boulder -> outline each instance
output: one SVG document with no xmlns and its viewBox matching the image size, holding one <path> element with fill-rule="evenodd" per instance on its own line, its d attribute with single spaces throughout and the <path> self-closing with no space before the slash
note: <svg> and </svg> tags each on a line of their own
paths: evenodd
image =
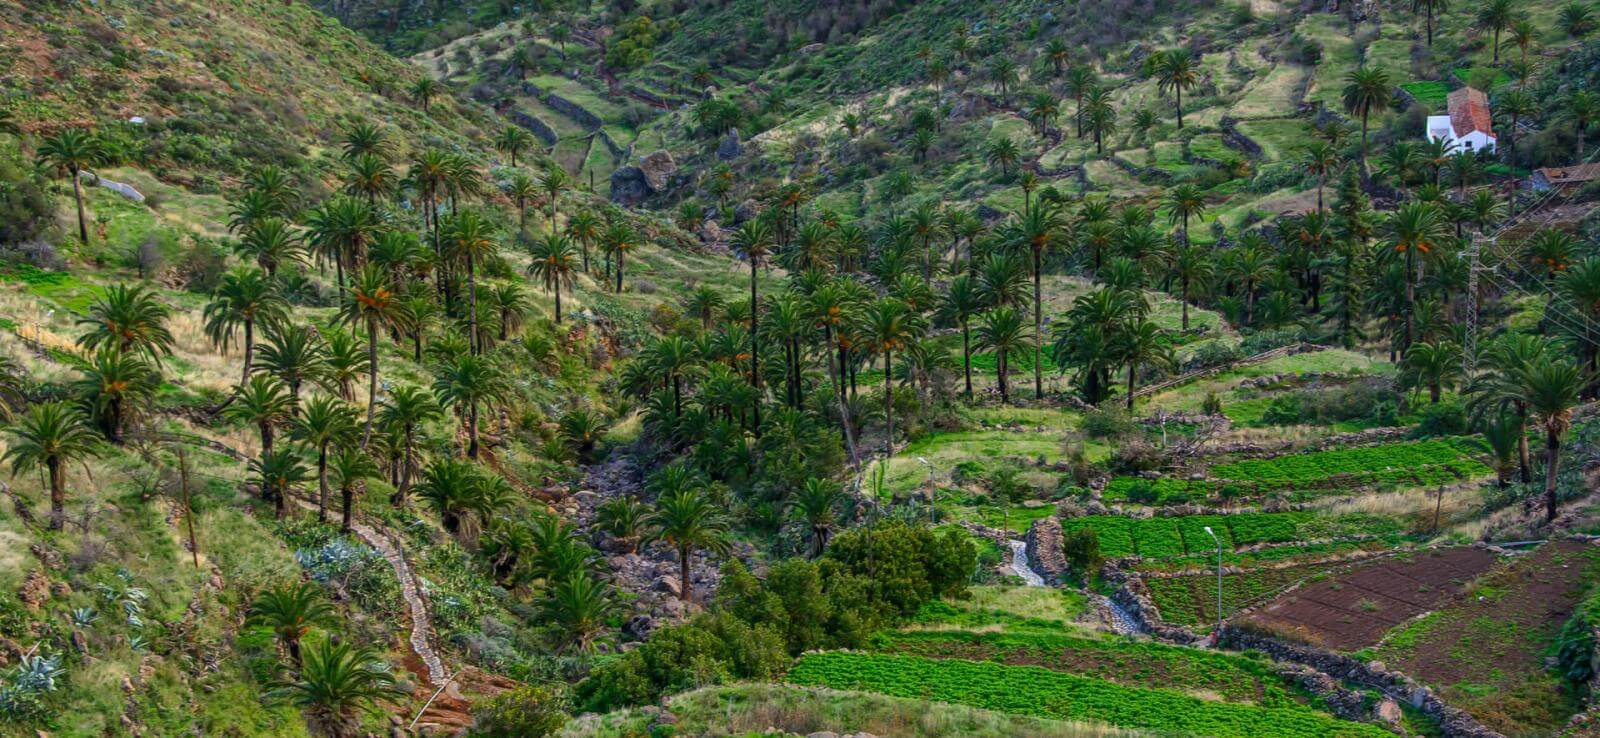
<svg viewBox="0 0 1600 738">
<path fill-rule="evenodd" d="M 610 177 L 609 194 L 611 201 L 626 206 L 635 206 L 643 202 L 651 191 L 645 174 L 641 168 L 634 166 L 625 166 L 614 171 Z"/>
<path fill-rule="evenodd" d="M 1393 698 L 1385 698 L 1376 704 L 1374 710 L 1374 716 L 1381 721 L 1393 725 L 1398 725 L 1403 719 L 1403 713 L 1401 707 Z"/>
<path fill-rule="evenodd" d="M 717 146 L 716 153 L 718 160 L 726 162 L 738 158 L 742 153 L 742 143 L 739 130 L 734 127 L 726 133 Z"/>
<path fill-rule="evenodd" d="M 658 150 L 647 155 L 641 159 L 639 167 L 643 174 L 646 183 L 652 192 L 658 193 L 666 191 L 672 175 L 676 173 L 678 167 L 670 153 L 664 150 Z"/>
<path fill-rule="evenodd" d="M 25 605 L 31 609 L 38 609 L 50 599 L 50 584 L 41 570 L 33 570 L 26 578 L 18 592 L 18 598 Z"/>
<path fill-rule="evenodd" d="M 736 206 L 734 212 L 734 221 L 735 225 L 741 224 L 755 217 L 759 212 L 758 204 L 752 199 L 746 199 Z"/>
</svg>

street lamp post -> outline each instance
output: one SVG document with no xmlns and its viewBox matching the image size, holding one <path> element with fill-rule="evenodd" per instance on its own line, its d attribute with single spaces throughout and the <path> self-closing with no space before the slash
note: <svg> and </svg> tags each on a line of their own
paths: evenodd
<svg viewBox="0 0 1600 738">
<path fill-rule="evenodd" d="M 1217 627 L 1216 642 L 1219 643 L 1222 634 L 1223 616 L 1223 578 L 1222 547 L 1219 539 L 1210 526 L 1204 526 L 1205 532 L 1212 537 L 1217 549 Z"/>
</svg>

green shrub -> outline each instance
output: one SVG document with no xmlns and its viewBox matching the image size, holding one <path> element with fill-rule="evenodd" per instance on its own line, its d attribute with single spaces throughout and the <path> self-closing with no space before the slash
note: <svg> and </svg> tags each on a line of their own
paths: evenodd
<svg viewBox="0 0 1600 738">
<path fill-rule="evenodd" d="M 1108 406 L 1107 407 L 1094 409 L 1085 414 L 1080 426 L 1083 433 L 1091 438 L 1101 439 L 1116 438 L 1133 433 L 1136 429 L 1136 424 L 1120 406 Z"/>
<path fill-rule="evenodd" d="M 564 683 L 556 682 L 538 685 L 524 685 L 499 694 L 480 704 L 473 712 L 474 724 L 469 732 L 470 736 L 486 738 L 542 738 L 558 733 L 566 724 L 571 701 Z"/>
</svg>

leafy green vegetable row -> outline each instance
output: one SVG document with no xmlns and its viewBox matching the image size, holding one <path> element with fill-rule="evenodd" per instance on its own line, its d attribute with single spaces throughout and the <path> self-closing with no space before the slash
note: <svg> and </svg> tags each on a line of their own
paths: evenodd
<svg viewBox="0 0 1600 738">
<path fill-rule="evenodd" d="M 1304 706 L 1268 707 L 1212 702 L 1165 690 L 1124 686 L 1097 679 L 1061 673 L 1037 667 L 868 653 L 828 652 L 803 655 L 787 675 L 788 682 L 803 685 L 878 692 L 895 696 L 969 705 L 1004 712 L 1055 719 L 1096 721 L 1122 727 L 1181 732 L 1224 738 L 1388 738 L 1391 734 L 1376 726 L 1342 721 Z"/>
<path fill-rule="evenodd" d="M 1310 453 L 1285 455 L 1266 459 L 1251 459 L 1213 466 L 1209 471 L 1213 477 L 1276 488 L 1313 486 L 1343 475 L 1364 484 L 1406 483 L 1436 484 L 1453 481 L 1460 476 L 1470 477 L 1487 475 L 1491 470 L 1470 457 L 1468 447 L 1459 441 L 1438 439 L 1418 442 L 1386 444 L 1377 446 L 1326 450 Z"/>
<path fill-rule="evenodd" d="M 1392 536 L 1400 533 L 1399 524 L 1394 520 L 1363 514 L 1324 518 L 1303 512 L 1290 512 L 1136 519 L 1117 516 L 1093 516 L 1062 520 L 1063 532 L 1068 533 L 1085 528 L 1095 531 L 1102 555 L 1112 558 L 1135 555 L 1150 559 L 1213 553 L 1217 543 L 1203 530 L 1209 525 L 1226 550 L 1258 544 L 1373 536 Z"/>
</svg>

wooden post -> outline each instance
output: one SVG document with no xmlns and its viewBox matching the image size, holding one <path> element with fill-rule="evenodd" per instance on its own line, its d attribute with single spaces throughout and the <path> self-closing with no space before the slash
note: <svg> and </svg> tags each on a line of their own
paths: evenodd
<svg viewBox="0 0 1600 738">
<path fill-rule="evenodd" d="M 194 513 L 191 505 L 189 483 L 186 460 L 186 453 L 182 446 L 178 446 L 177 454 L 179 462 L 180 484 L 193 566 L 198 570 L 200 566 L 198 562 L 198 547 L 194 523 Z"/>
<path fill-rule="evenodd" d="M 1439 531 L 1440 515 L 1442 505 L 1442 497 L 1444 493 L 1444 485 L 1438 485 L 1436 495 L 1436 507 L 1433 520 L 1433 531 L 1436 535 Z"/>
</svg>

